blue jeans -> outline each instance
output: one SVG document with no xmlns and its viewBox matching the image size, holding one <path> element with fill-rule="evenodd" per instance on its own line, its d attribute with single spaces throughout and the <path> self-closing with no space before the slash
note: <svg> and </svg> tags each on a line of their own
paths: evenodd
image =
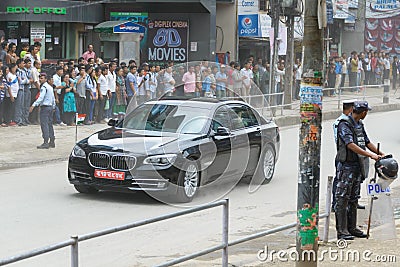
<svg viewBox="0 0 400 267">
<path fill-rule="evenodd" d="M 94 107 L 95 107 L 96 100 L 90 100 L 89 113 L 89 121 L 92 122 L 93 120 Z"/>
<path fill-rule="evenodd" d="M 111 98 L 109 100 L 109 108 L 106 112 L 106 117 L 108 118 L 112 118 L 113 113 L 113 109 L 116 101 L 116 93 L 114 92 L 111 93 Z"/>
<path fill-rule="evenodd" d="M 23 120 L 24 102 L 24 91 L 23 89 L 19 89 L 16 100 L 15 101 L 15 114 L 14 121 L 19 124 L 24 122 Z"/>
<path fill-rule="evenodd" d="M 44 143 L 48 143 L 48 142 L 50 138 L 50 141 L 54 141 L 55 138 L 54 131 L 52 123 L 53 113 L 53 107 L 51 106 L 41 106 L 40 111 L 40 121 L 42 133 L 42 136 L 44 140 Z"/>
<path fill-rule="evenodd" d="M 57 124 L 60 124 L 62 122 L 61 119 L 60 109 L 59 109 L 58 105 L 56 105 L 55 110 L 55 119 Z"/>
<path fill-rule="evenodd" d="M 29 110 L 31 103 L 31 89 L 29 87 L 25 87 L 24 90 L 24 97 L 23 114 L 23 122 L 25 123 L 29 123 Z"/>
</svg>

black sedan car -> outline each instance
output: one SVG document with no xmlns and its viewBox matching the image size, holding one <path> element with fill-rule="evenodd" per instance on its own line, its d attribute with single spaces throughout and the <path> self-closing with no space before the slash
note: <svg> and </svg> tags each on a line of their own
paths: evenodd
<svg viewBox="0 0 400 267">
<path fill-rule="evenodd" d="M 190 202 L 199 189 L 222 180 L 245 180 L 256 181 L 260 184 L 268 183 L 272 179 L 279 154 L 280 141 L 279 130 L 273 120 L 264 119 L 258 112 L 246 103 L 241 101 L 221 101 L 210 98 L 185 99 L 172 98 L 146 102 L 132 111 L 121 121 L 109 120 L 110 128 L 98 132 L 78 142 L 73 149 L 69 158 L 68 171 L 69 182 L 81 193 L 95 193 L 100 190 L 115 191 L 135 191 L 140 190 L 168 195 L 178 202 Z"/>
</svg>

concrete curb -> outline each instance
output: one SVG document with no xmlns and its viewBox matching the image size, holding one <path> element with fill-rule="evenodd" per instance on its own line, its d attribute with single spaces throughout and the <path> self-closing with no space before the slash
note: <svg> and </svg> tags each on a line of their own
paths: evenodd
<svg viewBox="0 0 400 267">
<path fill-rule="evenodd" d="M 0 162 L 0 170 L 14 169 L 19 168 L 29 167 L 33 166 L 46 164 L 49 163 L 55 163 L 67 160 L 68 158 L 69 157 L 64 157 L 62 158 L 56 158 L 52 159 L 35 161 L 29 162 L 22 162 L 12 163 Z"/>
</svg>

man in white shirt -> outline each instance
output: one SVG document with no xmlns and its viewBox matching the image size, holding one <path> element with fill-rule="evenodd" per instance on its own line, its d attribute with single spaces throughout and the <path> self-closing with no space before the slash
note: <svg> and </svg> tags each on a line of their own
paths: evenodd
<svg viewBox="0 0 400 267">
<path fill-rule="evenodd" d="M 98 79 L 97 84 L 97 94 L 99 95 L 98 102 L 98 113 L 96 119 L 97 123 L 106 122 L 106 120 L 104 120 L 106 100 L 108 99 L 108 94 L 109 90 L 108 83 L 106 76 L 108 75 L 108 68 L 106 67 L 101 67 L 101 74 Z"/>
<path fill-rule="evenodd" d="M 300 90 L 300 88 L 302 77 L 302 73 L 303 71 L 301 61 L 298 57 L 296 60 L 296 65 L 295 82 L 295 89 L 292 97 L 294 101 L 295 100 L 299 100 L 300 98 L 299 94 Z"/>
<path fill-rule="evenodd" d="M 66 126 L 66 125 L 61 119 L 61 115 L 60 108 L 62 107 L 62 103 L 60 103 L 59 98 L 60 98 L 62 85 L 61 84 L 61 77 L 63 74 L 63 67 L 60 66 L 56 68 L 56 74 L 53 75 L 53 79 L 54 91 L 56 105 L 55 112 L 55 116 L 56 124 L 60 126 Z"/>
<path fill-rule="evenodd" d="M 386 81 L 389 80 L 391 64 L 390 59 L 389 53 L 386 53 L 383 60 L 384 66 L 383 80 L 383 84 L 385 84 Z"/>
<path fill-rule="evenodd" d="M 154 65 L 150 65 L 149 67 L 150 71 L 148 74 L 149 78 L 148 83 L 149 81 L 150 99 L 153 99 L 157 97 L 157 95 L 156 91 L 158 83 L 157 79 L 158 73 L 156 72 L 156 68 Z"/>
<path fill-rule="evenodd" d="M 31 105 L 36 101 L 38 94 L 40 91 L 39 71 L 37 70 L 41 68 L 41 64 L 39 61 L 35 60 L 32 69 L 31 67 L 32 73 L 32 78 L 33 82 L 30 89 L 31 91 L 31 100 L 30 105 Z M 39 122 L 38 117 L 39 119 L 39 112 L 38 114 L 39 109 L 35 108 L 29 115 L 29 121 L 33 124 L 38 124 Z"/>
<path fill-rule="evenodd" d="M 249 96 L 250 94 L 251 82 L 253 79 L 253 73 L 251 69 L 250 68 L 250 63 L 251 62 L 247 61 L 244 66 L 245 67 L 241 69 L 242 76 L 246 78 L 243 81 L 243 85 L 245 96 Z"/>
<path fill-rule="evenodd" d="M 172 67 L 167 67 L 164 74 L 163 78 L 164 86 L 164 93 L 174 90 L 175 81 L 172 75 Z"/>
<path fill-rule="evenodd" d="M 115 104 L 116 98 L 116 75 L 115 70 L 117 66 L 118 65 L 114 62 L 110 62 L 109 66 L 109 70 L 108 74 L 106 78 L 107 78 L 109 90 L 108 94 L 110 95 L 109 104 L 109 108 L 106 112 L 106 118 L 110 119 L 111 117 L 112 119 L 113 112 L 113 108 Z"/>
</svg>

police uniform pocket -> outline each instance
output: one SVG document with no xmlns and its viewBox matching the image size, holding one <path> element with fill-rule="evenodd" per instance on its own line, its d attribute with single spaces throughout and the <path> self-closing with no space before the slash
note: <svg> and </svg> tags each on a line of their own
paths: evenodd
<svg viewBox="0 0 400 267">
<path fill-rule="evenodd" d="M 335 193 L 336 197 L 344 197 L 346 196 L 348 191 L 348 187 L 345 183 L 341 182 L 340 181 L 337 185 L 336 191 Z"/>
</svg>

